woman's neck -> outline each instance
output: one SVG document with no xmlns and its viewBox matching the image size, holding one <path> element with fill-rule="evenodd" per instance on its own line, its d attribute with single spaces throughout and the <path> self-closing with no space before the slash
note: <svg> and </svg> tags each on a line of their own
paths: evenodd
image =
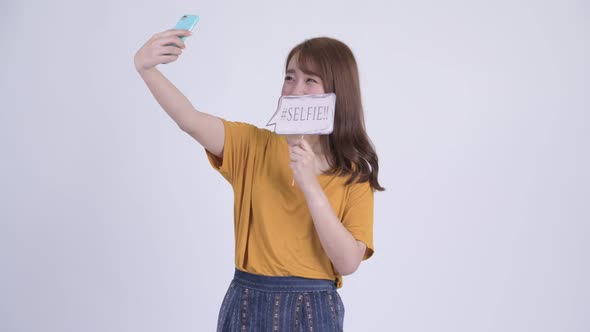
<svg viewBox="0 0 590 332">
<path fill-rule="evenodd" d="M 307 141 L 315 155 L 319 156 L 323 156 L 324 154 L 323 148 L 321 144 L 320 137 L 319 135 L 303 135 L 303 139 Z"/>
<path fill-rule="evenodd" d="M 287 143 L 291 145 L 299 143 L 300 140 L 303 139 L 308 143 L 315 155 L 322 156 L 324 153 L 320 140 L 320 136 L 318 135 L 284 135 L 287 141 Z"/>
</svg>

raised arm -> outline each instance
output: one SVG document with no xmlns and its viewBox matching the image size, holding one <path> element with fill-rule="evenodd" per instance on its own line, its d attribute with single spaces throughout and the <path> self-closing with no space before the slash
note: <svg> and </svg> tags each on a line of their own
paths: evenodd
<svg viewBox="0 0 590 332">
<path fill-rule="evenodd" d="M 171 29 L 154 35 L 136 52 L 134 59 L 135 67 L 138 72 L 159 104 L 181 129 L 195 139 L 206 149 L 218 157 L 222 157 L 224 144 L 224 127 L 222 121 L 218 118 L 209 114 L 196 110 L 187 98 L 156 68 L 157 64 L 175 62 L 186 46 L 179 36 L 189 36 L 190 32 L 186 30 Z"/>
</svg>

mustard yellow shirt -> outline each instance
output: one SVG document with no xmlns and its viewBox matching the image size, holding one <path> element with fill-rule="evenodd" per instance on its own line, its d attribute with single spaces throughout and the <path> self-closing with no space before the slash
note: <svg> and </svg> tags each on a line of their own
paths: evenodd
<svg viewBox="0 0 590 332">
<path fill-rule="evenodd" d="M 337 273 L 322 246 L 306 203 L 304 195 L 297 185 L 292 186 L 293 174 L 289 164 L 289 155 L 288 146 L 285 138 L 266 129 L 261 129 L 246 123 L 222 120 L 225 130 L 223 158 L 218 158 L 205 149 L 209 161 L 233 187 L 234 195 L 235 264 L 237 269 L 252 273 L 271 276 L 295 276 L 311 278 L 335 280 L 337 288 L 342 288 L 342 276 Z M 374 254 L 373 239 L 373 191 L 368 182 L 345 185 L 346 177 L 331 175 L 319 175 L 318 180 L 340 221 L 354 237 L 367 245 L 364 261 Z"/>
</svg>

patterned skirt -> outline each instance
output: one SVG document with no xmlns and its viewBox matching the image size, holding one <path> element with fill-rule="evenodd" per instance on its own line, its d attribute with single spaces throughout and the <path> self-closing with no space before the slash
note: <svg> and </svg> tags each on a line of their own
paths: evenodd
<svg viewBox="0 0 590 332">
<path fill-rule="evenodd" d="M 345 309 L 334 282 L 330 280 L 304 278 L 300 277 L 267 276 L 252 274 L 236 269 L 234 277 L 224 298 L 219 312 L 217 332 L 252 331 L 258 332 L 263 331 L 311 331 L 321 332 L 342 331 Z"/>
</svg>

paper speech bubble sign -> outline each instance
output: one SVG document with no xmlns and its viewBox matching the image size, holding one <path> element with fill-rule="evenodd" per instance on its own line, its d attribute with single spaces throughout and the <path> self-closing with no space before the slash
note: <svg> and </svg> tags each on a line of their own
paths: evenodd
<svg viewBox="0 0 590 332">
<path fill-rule="evenodd" d="M 270 126 L 275 125 L 275 133 L 286 135 L 329 134 L 333 131 L 336 96 L 333 92 L 325 94 L 321 94 L 294 96 L 283 96 L 279 98 L 278 106 L 276 111 L 266 126 Z"/>
</svg>

